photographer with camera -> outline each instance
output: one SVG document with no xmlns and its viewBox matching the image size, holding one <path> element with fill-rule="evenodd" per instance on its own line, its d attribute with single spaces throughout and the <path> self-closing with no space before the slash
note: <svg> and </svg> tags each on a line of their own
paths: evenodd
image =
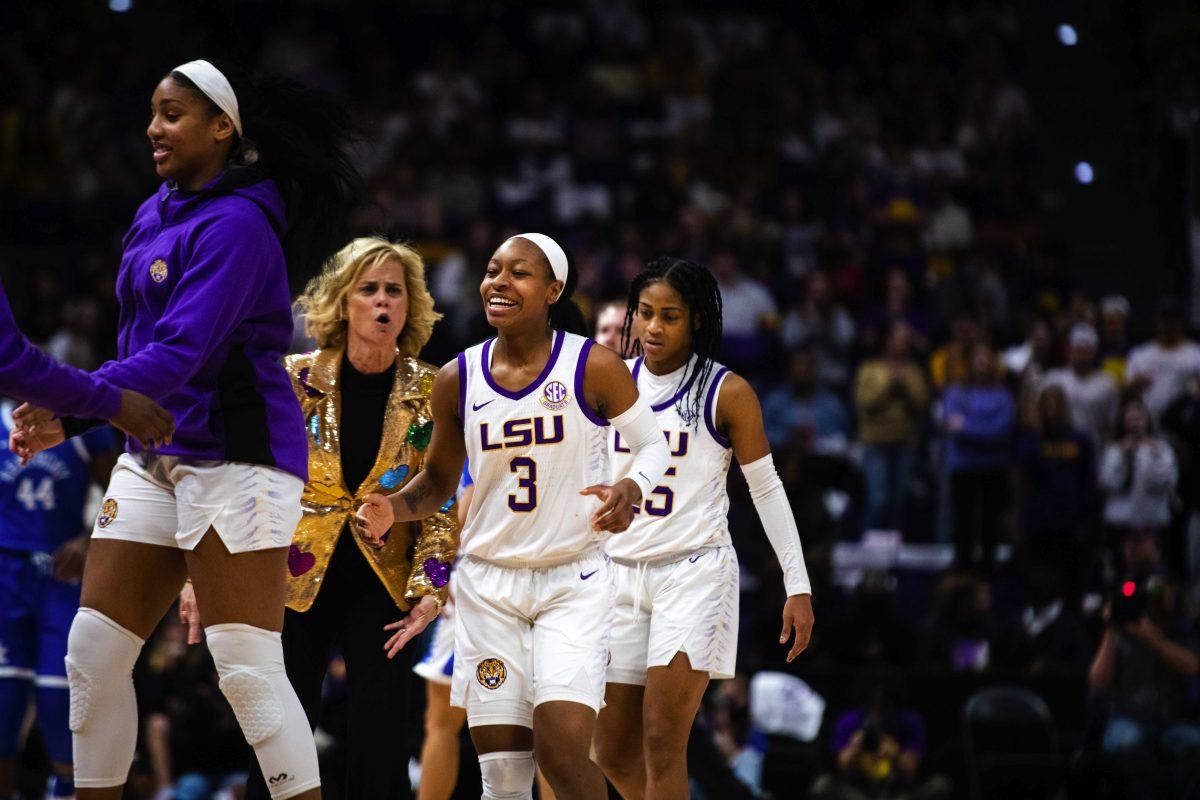
<svg viewBox="0 0 1200 800">
<path fill-rule="evenodd" d="M 899 677 L 889 672 L 881 672 L 866 678 L 857 694 L 866 700 L 863 705 L 846 711 L 837 719 L 831 739 L 836 759 L 837 773 L 823 775 L 814 783 L 811 797 L 815 800 L 941 800 L 951 797 L 951 785 L 945 777 L 937 775 L 921 779 L 920 774 L 925 748 L 925 724 L 920 712 L 901 705 Z"/>
<path fill-rule="evenodd" d="M 1194 622 L 1183 609 L 1178 589 L 1164 577 L 1158 539 L 1152 531 L 1134 530 L 1123 541 L 1123 553 L 1129 574 L 1119 585 L 1105 611 L 1107 626 L 1089 671 L 1090 692 L 1103 699 L 1110 710 L 1099 747 L 1113 771 L 1115 798 L 1195 797 L 1200 787 L 1200 731 L 1189 696 L 1191 683 L 1200 672 L 1200 663 L 1193 638 Z M 1156 786 L 1155 775 L 1168 786 Z"/>
</svg>

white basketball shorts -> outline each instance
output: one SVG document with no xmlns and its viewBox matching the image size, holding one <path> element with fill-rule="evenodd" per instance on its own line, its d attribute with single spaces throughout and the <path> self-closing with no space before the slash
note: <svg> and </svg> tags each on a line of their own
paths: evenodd
<svg viewBox="0 0 1200 800">
<path fill-rule="evenodd" d="M 548 701 L 574 701 L 598 711 L 602 707 L 614 593 L 612 564 L 598 547 L 575 561 L 544 568 L 511 568 L 469 557 L 463 558 L 455 575 L 457 608 L 451 705 L 466 708 L 469 726 L 508 724 L 532 727 L 533 708 Z"/>
<path fill-rule="evenodd" d="M 654 564 L 615 563 L 617 597 L 610 643 L 612 657 L 607 673 L 607 682 L 644 685 L 648 668 L 668 665 L 678 652 L 687 653 L 692 669 L 709 672 L 713 679 L 731 679 L 735 673 L 738 629 L 739 572 L 736 554 L 731 545 L 703 549 L 676 559 Z"/>
<path fill-rule="evenodd" d="M 123 453 L 115 466 L 92 533 L 94 539 L 116 539 L 193 550 L 211 526 L 231 553 L 286 547 L 291 541 L 302 514 L 301 499 L 304 484 L 298 477 L 278 469 L 262 465 L 217 461 L 181 461 L 178 457 Z"/>
</svg>

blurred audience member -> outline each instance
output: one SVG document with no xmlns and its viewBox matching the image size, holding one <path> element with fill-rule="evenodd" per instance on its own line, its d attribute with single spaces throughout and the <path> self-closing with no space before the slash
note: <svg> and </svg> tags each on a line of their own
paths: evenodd
<svg viewBox="0 0 1200 800">
<path fill-rule="evenodd" d="M 831 742 L 836 759 L 836 773 L 820 776 L 812 788 L 812 800 L 866 800 L 870 798 L 888 798 L 892 800 L 938 800 L 951 797 L 951 785 L 943 775 L 923 776 L 921 768 L 926 749 L 925 721 L 918 710 L 902 704 L 897 676 L 885 674 L 868 680 L 855 692 L 857 703 L 835 721 Z"/>
<path fill-rule="evenodd" d="M 979 564 L 989 574 L 992 570 L 999 530 L 1004 516 L 1008 494 L 1008 468 L 1011 461 L 1012 434 L 1015 417 L 1015 407 L 1009 391 L 1000 381 L 993 352 L 987 344 L 978 343 L 969 351 L 970 371 L 966 384 L 948 387 L 942 401 L 942 424 L 946 440 L 944 455 L 951 478 L 956 560 L 959 569 Z M 977 545 L 982 551 L 976 560 L 974 552 Z"/>
<path fill-rule="evenodd" d="M 883 347 L 896 323 L 904 323 L 909 331 L 910 346 L 914 351 L 922 353 L 928 349 L 927 326 L 924 317 L 914 305 L 912 298 L 912 287 L 908 273 L 902 268 L 889 268 L 884 281 L 884 301 L 867 314 L 861 327 L 861 345 L 869 352 Z"/>
<path fill-rule="evenodd" d="M 1200 672 L 1194 636 L 1194 620 L 1184 614 L 1178 591 L 1159 574 L 1123 581 L 1107 611 L 1108 623 L 1089 670 L 1090 692 L 1104 700 L 1109 712 L 1100 747 L 1115 780 L 1115 797 L 1125 800 L 1146 800 L 1163 797 L 1192 798 L 1200 785 L 1200 727 L 1195 722 L 1192 684 Z"/>
<path fill-rule="evenodd" d="M 1178 469 L 1174 453 L 1167 441 L 1153 432 L 1153 422 L 1144 403 L 1135 396 L 1123 403 L 1121 421 L 1114 441 L 1107 446 L 1100 463 L 1099 482 L 1106 495 L 1103 517 L 1106 526 L 1119 532 L 1135 527 L 1166 527 L 1171 519 L 1171 503 L 1178 476 Z"/>
<path fill-rule="evenodd" d="M 773 449 L 780 450 L 787 448 L 824 455 L 844 455 L 847 449 L 849 432 L 849 420 L 847 410 L 836 394 L 822 387 L 818 380 L 817 358 L 810 349 L 794 351 L 789 361 L 788 382 L 765 395 L 762 406 L 767 435 Z"/>
<path fill-rule="evenodd" d="M 1052 367 L 1054 355 L 1054 339 L 1052 327 L 1045 319 L 1035 318 L 1030 325 L 1027 339 L 1020 345 L 1005 350 L 1001 359 L 1006 371 L 1017 388 L 1016 393 L 1020 415 L 1024 419 L 1035 414 L 1043 376 Z"/>
<path fill-rule="evenodd" d="M 932 644 L 933 667 L 956 673 L 980 673 L 992 671 L 995 655 L 995 643 L 998 633 L 993 613 L 993 598 L 990 584 L 971 572 L 952 572 L 945 576 L 939 584 L 938 591 L 936 627 Z"/>
<path fill-rule="evenodd" d="M 808 273 L 803 282 L 803 289 L 796 302 L 784 317 L 781 334 L 784 344 L 791 350 L 806 348 L 813 352 L 817 361 L 817 378 L 822 386 L 840 392 L 848 386 L 851 375 L 851 362 L 856 334 L 856 326 L 848 311 L 836 301 L 828 274 L 820 269 Z"/>
<path fill-rule="evenodd" d="M 770 343 L 768 336 L 779 326 L 778 312 L 772 295 L 764 285 L 750 276 L 739 266 L 737 256 L 725 247 L 714 252 L 711 261 L 711 269 L 718 281 L 724 311 L 723 346 L 729 367 L 737 371 L 755 371 L 768 355 Z"/>
<path fill-rule="evenodd" d="M 1117 384 L 1110 375 L 1099 368 L 1096 361 L 1099 340 L 1093 327 L 1085 323 L 1077 323 L 1071 330 L 1069 335 L 1068 366 L 1047 371 L 1041 385 L 1058 385 L 1064 390 L 1074 426 L 1088 435 L 1096 452 L 1102 450 L 1112 436 L 1116 425 L 1120 402 Z"/>
<path fill-rule="evenodd" d="M 596 316 L 595 341 L 619 354 L 622 354 L 621 343 L 621 336 L 626 314 L 626 304 L 624 300 L 613 300 L 601 306 Z"/>
<path fill-rule="evenodd" d="M 857 407 L 859 435 L 864 447 L 862 465 L 867 493 L 864 529 L 902 530 L 907 490 L 913 474 L 917 452 L 918 428 L 929 402 L 929 391 L 923 373 L 911 354 L 911 329 L 903 322 L 896 322 L 890 327 L 881 358 L 870 359 L 860 367 L 856 380 L 855 402 Z"/>
<path fill-rule="evenodd" d="M 971 371 L 971 352 L 973 347 L 981 341 L 980 328 L 973 318 L 968 312 L 959 310 L 953 317 L 950 328 L 950 340 L 934 351 L 930 359 L 929 368 L 932 384 L 939 391 L 945 390 L 950 385 L 968 382 Z"/>
<path fill-rule="evenodd" d="M 1105 296 L 1100 302 L 1101 327 L 1100 332 L 1100 359 L 1102 371 L 1111 376 L 1118 387 L 1123 388 L 1126 371 L 1128 354 L 1130 349 L 1127 330 L 1130 313 L 1130 304 L 1124 296 L 1117 294 Z"/>
<path fill-rule="evenodd" d="M 1026 678 L 1055 677 L 1074 681 L 1086 666 L 1090 651 L 1088 639 L 1071 595 L 1055 570 L 1047 565 L 1036 565 L 1029 570 L 1026 585 L 1027 601 L 1021 608 L 1004 656 L 1004 666 L 1018 676 Z"/>
<path fill-rule="evenodd" d="M 1096 461 L 1089 437 L 1073 427 L 1064 390 L 1059 385 L 1049 385 L 1041 393 L 1033 424 L 1021 433 L 1017 446 L 1016 507 L 1018 520 L 1023 530 L 1023 545 L 1030 562 L 1050 568 L 1067 583 L 1065 589 L 1068 597 L 1074 597 L 1090 563 L 1089 550 L 1095 541 L 1091 535 L 1097 515 Z"/>
<path fill-rule="evenodd" d="M 1155 421 L 1159 420 L 1171 402 L 1181 393 L 1188 378 L 1200 370 L 1200 345 L 1186 337 L 1185 305 L 1179 298 L 1165 298 L 1160 305 L 1155 339 L 1134 348 L 1129 354 L 1126 371 L 1126 380 L 1131 390 L 1141 393 L 1146 407 Z"/>
</svg>

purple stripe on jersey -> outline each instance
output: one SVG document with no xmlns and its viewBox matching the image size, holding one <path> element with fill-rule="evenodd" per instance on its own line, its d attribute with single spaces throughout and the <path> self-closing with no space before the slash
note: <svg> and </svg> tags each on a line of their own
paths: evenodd
<svg viewBox="0 0 1200 800">
<path fill-rule="evenodd" d="M 467 391 L 467 374 L 466 361 L 464 352 L 460 352 L 457 356 L 459 391 L 458 405 L 460 421 L 465 426 L 465 411 Z"/>
<path fill-rule="evenodd" d="M 604 427 L 609 425 L 608 421 L 596 414 L 587 402 L 584 389 L 586 364 L 591 348 L 595 345 L 594 341 L 589 339 L 585 341 L 581 348 L 578 358 L 574 375 L 574 391 L 577 402 L 584 415 L 592 422 L 598 426 Z"/>
<path fill-rule="evenodd" d="M 667 409 L 675 405 L 682 397 L 688 393 L 695 381 L 698 373 L 694 371 L 687 383 L 673 396 L 669 399 L 656 404 L 652 404 L 652 409 L 654 413 L 658 413 Z"/>
<path fill-rule="evenodd" d="M 706 396 L 703 413 L 706 426 L 709 432 L 717 443 L 723 447 L 728 449 L 731 445 L 728 439 L 719 433 L 714 423 L 717 390 L 723 376 L 728 372 L 727 368 L 722 367 L 713 378 Z"/>
<path fill-rule="evenodd" d="M 667 409 L 675 405 L 689 391 L 696 379 L 698 373 L 694 372 L 686 384 L 673 396 L 669 399 L 656 404 L 652 404 L 652 412 L 658 413 Z M 633 366 L 632 373 L 635 384 L 637 383 L 644 357 L 639 357 Z"/>
<path fill-rule="evenodd" d="M 498 394 L 512 400 L 519 400 L 523 398 L 544 382 L 553 369 L 559 355 L 565 336 L 564 331 L 555 331 L 555 339 L 550 356 L 541 374 L 524 388 L 514 392 L 503 388 L 494 381 L 490 371 L 490 364 L 491 346 L 497 339 L 488 340 L 484 345 L 481 356 L 481 370 L 486 382 L 490 388 Z"/>
</svg>

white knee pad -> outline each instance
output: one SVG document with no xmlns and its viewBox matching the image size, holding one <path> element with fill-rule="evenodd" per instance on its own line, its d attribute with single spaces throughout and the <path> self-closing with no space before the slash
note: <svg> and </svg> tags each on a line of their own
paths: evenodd
<svg viewBox="0 0 1200 800">
<path fill-rule="evenodd" d="M 125 783 L 134 756 L 138 731 L 137 711 L 132 672 L 144 641 L 100 612 L 80 607 L 70 628 L 65 662 L 70 695 L 69 726 L 73 734 L 75 784 L 82 788 L 100 788 L 118 786 Z"/>
<path fill-rule="evenodd" d="M 219 676 L 219 686 L 232 708 L 247 741 L 254 749 L 272 798 L 283 800 L 320 785 L 318 762 L 313 736 L 305 713 L 286 675 L 280 634 L 240 623 L 212 625 L 205 629 L 207 642 Z"/>
<path fill-rule="evenodd" d="M 481 771 L 483 792 L 482 800 L 532 800 L 532 788 L 535 775 L 534 757 L 532 752 L 507 751 L 483 754 L 478 757 Z"/>
</svg>

